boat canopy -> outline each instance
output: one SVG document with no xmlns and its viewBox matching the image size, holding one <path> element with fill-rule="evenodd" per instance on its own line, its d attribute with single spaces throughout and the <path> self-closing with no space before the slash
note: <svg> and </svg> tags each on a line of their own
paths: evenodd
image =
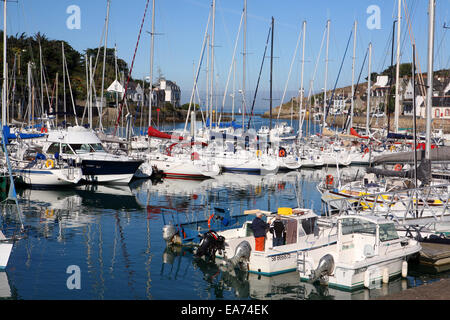
<svg viewBox="0 0 450 320">
<path fill-rule="evenodd" d="M 50 131 L 48 134 L 47 141 L 51 142 L 73 144 L 101 144 L 101 141 L 94 131 L 90 129 L 79 126 L 75 126 L 73 127 L 69 127 L 65 130 Z"/>
<path fill-rule="evenodd" d="M 4 136 L 5 136 L 7 140 L 11 140 L 16 139 L 19 137 L 21 139 L 31 139 L 43 137 L 46 135 L 44 134 L 35 134 L 19 133 L 19 136 L 13 133 L 11 133 L 11 130 L 9 126 L 4 126 L 3 128 Z"/>
</svg>

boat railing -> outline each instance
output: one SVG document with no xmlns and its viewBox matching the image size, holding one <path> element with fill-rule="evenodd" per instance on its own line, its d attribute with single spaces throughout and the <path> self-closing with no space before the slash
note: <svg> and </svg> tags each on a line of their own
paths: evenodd
<svg viewBox="0 0 450 320">
<path fill-rule="evenodd" d="M 441 185 L 433 185 L 424 187 L 369 194 L 338 199 L 329 200 L 326 205 L 327 215 L 358 214 L 378 215 L 394 221 L 400 225 L 423 225 L 421 226 L 443 222 L 450 221 L 450 184 L 443 184 Z"/>
</svg>

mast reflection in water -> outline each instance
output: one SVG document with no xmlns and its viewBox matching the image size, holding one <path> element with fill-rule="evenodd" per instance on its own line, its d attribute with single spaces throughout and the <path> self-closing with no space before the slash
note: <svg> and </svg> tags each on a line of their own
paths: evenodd
<svg viewBox="0 0 450 320">
<path fill-rule="evenodd" d="M 319 170 L 305 170 L 266 176 L 223 174 L 216 178 L 202 181 L 172 180 L 166 179 L 158 183 L 148 180 L 138 180 L 125 187 L 81 186 L 72 190 L 20 190 L 18 194 L 23 211 L 24 223 L 27 229 L 27 237 L 15 242 L 6 271 L 0 279 L 0 292 L 7 292 L 6 299 L 144 299 L 171 300 L 186 299 L 201 300 L 231 299 L 366 299 L 414 286 L 419 278 L 424 282 L 446 275 L 419 275 L 403 280 L 399 279 L 372 291 L 362 290 L 351 293 L 344 292 L 300 282 L 298 274 L 294 272 L 269 278 L 230 269 L 194 257 L 192 248 L 168 247 L 162 237 L 163 221 L 187 222 L 207 219 L 216 207 L 229 209 L 232 216 L 242 214 L 244 210 L 256 208 L 275 212 L 279 207 L 312 207 L 317 214 L 321 212 L 320 195 L 316 189 L 316 184 L 328 174 L 336 175 L 336 169 L 325 169 Z M 67 267 L 76 265 L 80 268 L 80 289 L 69 289 L 66 284 L 71 274 L 67 273 Z M 3 224 L 13 228 L 18 222 L 15 215 L 3 215 Z M 340 171 L 349 170 L 348 175 L 355 176 L 357 169 L 341 167 Z"/>
</svg>

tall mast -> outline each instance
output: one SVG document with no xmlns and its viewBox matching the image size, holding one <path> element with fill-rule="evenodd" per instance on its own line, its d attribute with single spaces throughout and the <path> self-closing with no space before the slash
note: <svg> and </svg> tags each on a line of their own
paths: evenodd
<svg viewBox="0 0 450 320">
<path fill-rule="evenodd" d="M 206 36 L 206 46 L 207 50 L 206 61 L 206 108 L 206 116 L 207 120 L 209 117 L 209 126 L 211 130 L 211 126 L 210 109 L 210 84 L 209 77 L 210 71 L 209 73 L 210 63 L 210 47 L 211 49 L 210 42 L 210 36 L 208 33 Z M 209 29 L 209 24 L 208 27 Z"/>
<path fill-rule="evenodd" d="M 67 121 L 67 117 L 66 96 L 66 78 L 65 62 L 65 57 L 64 42 L 62 42 L 62 52 L 63 70 L 63 101 L 64 119 L 64 128 L 66 128 Z M 85 60 L 87 64 L 87 54 Z"/>
<path fill-rule="evenodd" d="M 44 82 L 43 78 L 44 74 L 43 65 L 42 49 L 40 39 L 39 40 L 39 44 L 40 62 L 40 71 L 41 89 L 41 106 L 42 110 L 41 111 L 43 116 L 44 112 Z"/>
<path fill-rule="evenodd" d="M 31 107 L 32 101 L 32 69 L 31 62 L 28 62 L 27 67 L 27 74 L 28 92 L 28 124 L 30 127 L 31 123 L 31 113 L 32 105 Z"/>
<path fill-rule="evenodd" d="M 55 112 L 55 118 L 56 126 L 57 128 L 58 122 L 58 110 L 59 98 L 58 100 L 59 92 L 59 74 L 57 71 L 56 76 L 56 83 L 55 88 L 56 86 L 56 92 L 55 97 L 56 95 Z"/>
<path fill-rule="evenodd" d="M 103 132 L 102 117 L 103 106 L 104 96 L 104 84 L 105 72 L 106 62 L 107 46 L 108 32 L 109 20 L 110 4 L 110 0 L 108 0 L 107 3 L 106 27 L 105 32 L 104 46 L 103 67 L 102 79 L 101 94 L 101 100 L 99 114 L 99 130 Z"/>
<path fill-rule="evenodd" d="M 357 21 L 355 21 L 354 24 L 354 39 L 353 44 L 352 73 L 352 81 L 351 98 L 351 102 L 350 119 L 350 123 L 348 129 L 352 128 L 353 124 L 354 101 L 355 91 L 354 85 L 355 75 L 355 70 L 356 50 L 356 45 L 357 25 Z"/>
<path fill-rule="evenodd" d="M 416 118 L 416 93 L 415 89 L 416 77 L 416 69 L 415 52 L 416 48 L 414 43 L 412 47 L 413 51 L 413 53 L 412 58 L 413 56 L 412 73 L 412 93 L 413 101 L 412 99 L 413 111 L 413 132 L 414 142 L 413 146 L 414 158 L 414 181 L 416 189 L 418 187 L 417 182 L 417 153 L 416 149 L 417 141 Z"/>
<path fill-rule="evenodd" d="M 272 118 L 273 98 L 273 91 L 272 93 L 273 87 L 273 52 L 274 32 L 274 18 L 272 15 L 272 19 L 271 38 L 271 51 L 270 70 L 270 117 L 269 130 L 273 129 L 272 128 Z"/>
<path fill-rule="evenodd" d="M 245 130 L 244 124 L 245 122 L 245 109 L 246 79 L 246 50 L 247 22 L 247 0 L 244 0 L 244 26 L 243 47 L 243 73 L 242 94 L 242 129 Z"/>
<path fill-rule="evenodd" d="M 7 79 L 7 60 L 6 62 L 7 54 L 7 24 L 6 20 L 7 12 L 7 2 L 8 1 L 4 0 L 4 18 L 3 39 L 3 79 L 2 106 L 2 125 L 5 126 L 7 125 L 6 119 L 7 115 L 7 106 L 6 108 L 7 100 L 7 86 L 8 88 Z"/>
<path fill-rule="evenodd" d="M 398 15 L 397 40 L 396 67 L 396 76 L 395 99 L 395 107 L 394 124 L 395 132 L 398 132 L 399 128 L 399 124 L 400 104 L 399 88 L 400 66 L 400 52 L 401 30 L 401 8 L 402 0 L 398 0 Z"/>
<path fill-rule="evenodd" d="M 153 0 L 152 13 L 152 23 L 151 40 L 150 69 L 149 84 L 150 82 L 149 93 L 149 126 L 151 126 L 152 114 L 152 107 L 153 89 L 153 85 L 152 81 L 153 79 L 154 49 L 154 39 L 155 31 L 154 33 L 155 19 L 155 0 Z"/>
<path fill-rule="evenodd" d="M 299 137 L 303 136 L 302 135 L 302 110 L 303 106 L 304 88 L 304 65 L 305 59 L 304 61 L 305 52 L 305 48 L 306 28 L 306 21 L 303 21 L 303 38 L 302 51 L 301 72 L 301 80 L 300 95 L 299 116 Z M 306 113 L 305 111 L 305 115 L 306 117 Z"/>
<path fill-rule="evenodd" d="M 232 121 L 234 121 L 235 102 L 235 90 L 236 72 L 236 61 L 234 58 L 233 63 L 233 85 L 232 102 Z"/>
<path fill-rule="evenodd" d="M 368 73 L 368 81 L 367 96 L 367 100 L 366 119 L 366 130 L 367 134 L 369 134 L 370 114 L 370 107 L 371 87 L 371 73 L 372 47 L 372 43 L 369 43 L 369 54 Z"/>
<path fill-rule="evenodd" d="M 324 91 L 323 112 L 323 127 L 325 127 L 326 121 L 325 117 L 326 117 L 327 96 L 327 85 L 328 69 L 328 65 L 329 57 L 328 59 L 329 51 L 329 43 L 330 25 L 331 21 L 329 19 L 327 22 L 327 38 L 326 51 L 325 68 L 325 72 Z"/>
<path fill-rule="evenodd" d="M 209 102 L 210 108 L 210 128 L 212 128 L 213 116 L 213 102 L 214 92 L 213 94 L 214 88 L 214 62 L 215 30 L 215 18 L 216 4 L 216 0 L 213 0 L 212 5 L 212 26 L 211 43 L 210 41 L 211 48 L 210 69 L 211 73 L 210 74 L 210 104 Z"/>
<path fill-rule="evenodd" d="M 391 115 L 390 108 L 390 104 L 393 79 L 394 75 L 393 68 L 394 46 L 395 36 L 395 25 L 397 22 L 397 20 L 394 20 L 393 25 L 392 37 L 391 54 L 391 61 L 390 68 L 391 70 L 389 80 L 389 91 L 387 95 L 386 96 L 386 101 L 387 101 L 385 106 L 387 117 L 387 136 L 389 135 L 390 131 L 390 113 Z"/>
<path fill-rule="evenodd" d="M 433 60 L 434 54 L 434 44 L 435 22 L 435 0 L 429 0 L 429 23 L 428 56 L 427 86 L 427 103 L 426 105 L 427 109 L 426 120 L 427 118 L 426 127 L 426 145 L 425 158 L 427 162 L 428 166 L 429 172 L 431 171 L 431 133 L 432 109 L 433 85 L 433 77 L 434 75 L 433 70 L 434 64 Z"/>
<path fill-rule="evenodd" d="M 93 91 L 92 87 L 93 75 L 93 66 L 92 59 L 93 61 L 93 56 L 90 56 L 89 59 L 89 125 L 90 129 L 93 129 L 93 123 L 92 104 L 92 99 Z"/>
</svg>

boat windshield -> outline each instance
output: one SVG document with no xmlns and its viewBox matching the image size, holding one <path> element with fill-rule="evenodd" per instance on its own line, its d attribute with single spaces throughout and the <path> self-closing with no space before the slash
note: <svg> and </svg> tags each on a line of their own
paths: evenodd
<svg viewBox="0 0 450 320">
<path fill-rule="evenodd" d="M 70 144 L 71 148 L 75 151 L 75 153 L 79 154 L 95 152 L 103 152 L 104 150 L 101 144 Z"/>
<path fill-rule="evenodd" d="M 399 238 L 398 234 L 393 223 L 386 223 L 380 225 L 379 234 L 380 232 L 380 241 L 386 241 L 395 240 Z"/>
<path fill-rule="evenodd" d="M 376 224 L 365 220 L 357 219 L 353 218 L 350 218 L 346 219 L 342 219 L 342 235 L 354 234 L 355 233 L 366 234 L 375 235 L 376 233 Z"/>
</svg>

